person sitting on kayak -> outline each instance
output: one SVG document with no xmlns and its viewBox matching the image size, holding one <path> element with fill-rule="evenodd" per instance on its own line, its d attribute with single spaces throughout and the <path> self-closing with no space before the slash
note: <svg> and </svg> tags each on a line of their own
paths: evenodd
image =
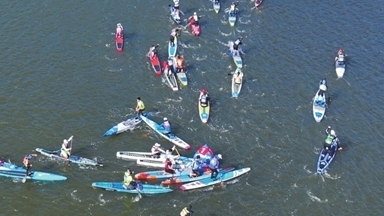
<svg viewBox="0 0 384 216">
<path fill-rule="evenodd" d="M 30 155 L 25 155 L 23 159 L 23 165 L 26 169 L 26 172 L 25 177 L 29 176 L 31 175 L 31 171 L 32 163 L 31 164 L 32 155 L 28 154 Z"/>
<path fill-rule="evenodd" d="M 240 44 L 241 46 L 243 38 L 241 35 L 233 44 L 233 50 L 238 50 L 239 46 Z"/>
<path fill-rule="evenodd" d="M 201 17 L 202 16 L 198 16 L 196 12 L 194 12 L 193 15 L 188 18 L 188 21 L 192 24 L 196 26 L 200 25 L 199 24 L 199 20 Z"/>
<path fill-rule="evenodd" d="M 116 37 L 118 38 L 122 38 L 122 31 L 123 29 L 121 24 L 119 23 L 117 24 L 116 33 Z"/>
<path fill-rule="evenodd" d="M 168 121 L 167 117 L 164 117 L 163 120 L 163 124 L 162 122 L 161 126 L 164 130 L 165 131 L 162 133 L 167 134 L 171 133 L 172 129 L 172 127 L 170 121 Z"/>
<path fill-rule="evenodd" d="M 162 146 L 158 143 L 155 143 L 151 149 L 152 156 L 155 158 L 159 158 L 161 154 L 165 153 L 165 151 L 161 148 L 159 147 Z"/>
<path fill-rule="evenodd" d="M 212 179 L 216 179 L 216 178 L 218 174 L 218 169 L 220 165 L 219 159 L 220 160 L 222 159 L 222 155 L 221 154 L 217 154 L 219 155 L 215 155 L 210 161 L 210 164 L 208 166 L 211 170 L 211 177 Z"/>
<path fill-rule="evenodd" d="M 201 166 L 204 164 L 201 162 L 200 155 L 197 155 L 193 162 L 191 168 L 192 166 L 192 168 L 191 172 L 189 176 L 192 178 L 199 176 L 203 173 L 199 172 L 201 171 Z"/>
<path fill-rule="evenodd" d="M 141 114 L 142 116 L 142 112 L 145 110 L 145 106 L 143 102 L 140 97 L 137 97 L 137 104 L 136 109 L 135 109 L 138 114 L 138 116 L 139 118 Z"/>
<path fill-rule="evenodd" d="M 153 57 L 158 54 L 158 52 L 156 48 L 160 45 L 158 43 L 155 47 L 153 44 L 150 48 L 148 54 L 147 52 L 147 57 Z"/>
<path fill-rule="evenodd" d="M 131 190 L 136 189 L 137 185 L 137 181 L 133 180 L 132 174 L 134 173 L 129 170 L 131 169 L 127 169 L 127 170 L 124 174 L 124 179 L 123 186 L 126 190 L 127 189 Z"/>
<path fill-rule="evenodd" d="M 177 72 L 182 72 L 184 67 L 184 60 L 183 56 L 178 55 L 176 59 L 177 67 Z"/>
<path fill-rule="evenodd" d="M 180 211 L 180 216 L 190 216 L 195 212 L 193 211 L 192 210 L 192 205 L 188 205 L 190 206 L 188 207 L 183 208 L 181 212 Z"/>
<path fill-rule="evenodd" d="M 172 166 L 173 164 L 171 159 L 169 158 L 168 157 L 165 161 L 164 171 L 171 174 L 175 174 L 176 172 L 176 171 Z"/>
<path fill-rule="evenodd" d="M 62 145 L 61 149 L 60 156 L 64 158 L 69 158 L 71 153 L 71 147 L 68 146 L 68 144 L 73 138 L 73 136 L 71 136 L 68 140 L 64 139 Z"/>
<path fill-rule="evenodd" d="M 341 151 L 343 147 L 339 146 L 339 139 L 338 139 L 334 130 L 333 131 L 329 125 L 326 130 L 327 138 L 325 140 L 324 144 L 324 148 L 327 150 L 329 150 L 331 145 L 335 142 L 337 143 L 338 147 L 337 151 L 338 150 Z"/>
<path fill-rule="evenodd" d="M 200 99 L 200 103 L 202 107 L 204 107 L 208 106 L 208 102 L 210 98 L 209 97 L 207 90 L 204 88 L 201 89 L 202 96 L 201 94 L 199 101 Z"/>
<path fill-rule="evenodd" d="M 179 34 L 180 29 L 181 28 L 177 27 L 173 29 L 172 30 L 170 36 L 170 38 L 171 46 L 175 46 L 174 41 L 175 37 Z"/>
<path fill-rule="evenodd" d="M 235 76 L 235 84 L 238 85 L 242 84 L 242 78 L 243 76 L 240 69 L 237 69 L 237 72 Z"/>
</svg>

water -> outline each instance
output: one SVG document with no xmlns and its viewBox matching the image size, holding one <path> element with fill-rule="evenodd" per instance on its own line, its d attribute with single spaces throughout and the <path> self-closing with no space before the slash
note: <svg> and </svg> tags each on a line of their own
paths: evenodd
<svg viewBox="0 0 384 216">
<path fill-rule="evenodd" d="M 81 3 L 69 1 L 2 2 L 0 23 L 3 27 L 0 48 L 0 69 L 3 75 L 0 84 L 2 158 L 20 164 L 24 154 L 32 152 L 35 148 L 58 149 L 63 139 L 74 134 L 73 153 L 90 158 L 97 158 L 105 163 L 105 167 L 95 168 L 68 167 L 39 155 L 34 162 L 34 169 L 63 174 L 68 177 L 68 181 L 55 183 L 15 182 L 8 178 L 1 178 L 2 203 L 8 207 L 1 210 L 0 215 L 50 214 L 65 215 L 75 212 L 79 215 L 178 215 L 182 207 L 192 204 L 196 215 L 380 215 L 384 211 L 382 193 L 382 151 L 383 81 L 382 69 L 383 41 L 382 35 L 383 5 L 356 1 L 323 3 L 319 2 L 265 1 L 259 10 L 251 9 L 253 3 L 243 0 L 239 2 L 240 18 L 232 29 L 225 20 L 224 8 L 229 7 L 230 2 L 225 1 L 219 14 L 212 12 L 210 1 L 180 2 L 186 18 L 195 11 L 201 15 L 202 33 L 201 37 L 193 37 L 187 28 L 180 38 L 179 52 L 185 56 L 190 85 L 174 93 L 152 70 L 145 55 L 150 45 L 160 43 L 159 53 L 161 60 L 166 60 L 168 35 L 175 25 L 168 17 L 168 2 L 131 0 L 129 4 L 119 4 L 114 1 L 90 1 Z M 144 100 L 147 110 L 157 112 L 153 119 L 158 122 L 166 115 L 173 123 L 175 132 L 194 147 L 191 152 L 181 152 L 191 156 L 200 144 L 207 143 L 224 157 L 223 164 L 253 168 L 250 173 L 229 183 L 226 188 L 216 187 L 198 191 L 182 192 L 175 188 L 173 193 L 157 196 L 145 196 L 139 201 L 132 195 L 92 189 L 91 183 L 95 181 L 122 181 L 124 168 L 130 167 L 137 172 L 147 169 L 115 158 L 116 150 L 147 151 L 155 141 L 167 147 L 171 145 L 144 125 L 134 131 L 108 138 L 102 137 L 103 133 L 113 125 L 133 115 L 138 95 Z M 324 130 L 329 124 L 335 129 L 345 149 L 339 154 L 324 177 L 315 174 L 316 157 L 325 137 Z M 239 99 L 231 98 L 230 72 L 236 70 L 225 45 L 240 35 L 244 36 L 243 54 L 245 80 Z M 314 123 L 311 101 L 321 78 L 327 78 L 332 103 L 322 123 Z M 211 118 L 206 126 L 200 122 L 197 112 L 198 89 L 206 86 L 212 98 Z M 333 59 L 339 47 L 344 48 L 349 58 L 344 79 L 337 80 L 333 64 Z M 127 39 L 124 53 L 116 53 L 114 46 L 114 30 L 117 22 L 123 23 Z"/>
</svg>

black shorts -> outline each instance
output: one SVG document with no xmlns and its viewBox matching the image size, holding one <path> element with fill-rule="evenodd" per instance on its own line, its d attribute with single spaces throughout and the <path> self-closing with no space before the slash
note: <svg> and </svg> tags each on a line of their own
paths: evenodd
<svg viewBox="0 0 384 216">
<path fill-rule="evenodd" d="M 173 170 L 166 170 L 164 171 L 170 174 L 175 174 L 175 171 Z"/>
<path fill-rule="evenodd" d="M 175 11 L 176 10 L 179 10 L 179 6 L 174 6 Z"/>
</svg>

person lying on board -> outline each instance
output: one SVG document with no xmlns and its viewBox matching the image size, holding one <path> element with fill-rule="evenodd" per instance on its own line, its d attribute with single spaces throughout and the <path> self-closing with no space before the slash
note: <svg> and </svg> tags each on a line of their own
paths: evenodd
<svg viewBox="0 0 384 216">
<path fill-rule="evenodd" d="M 68 139 L 64 139 L 60 150 L 60 156 L 67 159 L 68 158 L 70 157 L 71 151 L 72 148 L 68 145 L 69 143 L 73 138 L 73 136 L 72 136 L 67 140 Z"/>
<path fill-rule="evenodd" d="M 170 121 L 166 118 L 168 117 L 164 117 L 163 119 L 163 123 L 160 125 L 164 130 L 163 134 L 168 134 L 172 132 L 172 127 Z"/>
<path fill-rule="evenodd" d="M 133 181 L 132 173 L 133 175 L 133 170 L 131 173 L 130 169 L 126 169 L 128 170 L 124 173 L 124 177 L 123 186 L 125 189 L 133 190 L 136 189 L 137 185 L 137 183 L 134 179 Z"/>
<path fill-rule="evenodd" d="M 193 21 L 191 24 L 198 26 L 199 24 L 199 20 L 201 17 L 202 16 L 198 16 L 196 12 L 194 12 L 193 15 L 188 18 L 189 23 L 190 22 Z"/>
<path fill-rule="evenodd" d="M 188 207 L 183 208 L 181 212 L 180 211 L 180 216 L 190 216 L 195 212 L 193 211 L 192 210 L 192 205 L 188 205 L 190 206 Z"/>
<path fill-rule="evenodd" d="M 200 100 L 200 103 L 202 107 L 206 107 L 208 106 L 209 98 L 210 100 L 207 90 L 204 88 L 202 88 L 201 91 L 202 94 L 199 100 Z"/>
</svg>

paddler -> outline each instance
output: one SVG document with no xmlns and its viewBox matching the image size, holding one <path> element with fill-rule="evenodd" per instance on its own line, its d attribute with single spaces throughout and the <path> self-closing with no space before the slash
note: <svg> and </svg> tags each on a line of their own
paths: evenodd
<svg viewBox="0 0 384 216">
<path fill-rule="evenodd" d="M 134 173 L 129 170 L 131 169 L 127 169 L 127 170 L 124 174 L 124 178 L 123 187 L 126 189 L 132 190 L 136 189 L 137 185 L 137 181 L 133 180 L 132 174 Z"/>
<path fill-rule="evenodd" d="M 173 0 L 174 4 L 174 8 L 175 10 L 179 10 L 179 0 Z"/>
<path fill-rule="evenodd" d="M 339 146 L 339 140 L 336 135 L 335 131 L 330 127 L 332 126 L 328 126 L 326 130 L 327 137 L 324 142 L 324 148 L 327 150 L 329 150 L 331 145 L 333 142 L 337 142 L 338 148 L 337 150 L 341 151 L 343 147 Z"/>
<path fill-rule="evenodd" d="M 236 50 L 237 51 L 239 47 L 240 44 L 241 46 L 243 39 L 243 37 L 241 36 L 237 38 L 237 39 L 233 44 L 233 50 Z"/>
<path fill-rule="evenodd" d="M 234 80 L 236 85 L 238 85 L 242 84 L 242 80 L 243 74 L 242 76 L 241 70 L 242 69 L 238 68 L 235 76 L 235 80 Z"/>
<path fill-rule="evenodd" d="M 195 26 L 199 25 L 199 20 L 201 17 L 202 16 L 198 16 L 196 12 L 194 12 L 193 15 L 188 18 L 189 22 L 192 24 L 197 25 Z M 191 22 L 192 21 L 194 22 Z"/>
<path fill-rule="evenodd" d="M 139 118 L 141 114 L 142 116 L 142 112 L 145 110 L 145 106 L 143 102 L 140 97 L 137 97 L 137 100 L 136 113 L 137 111 Z"/>
<path fill-rule="evenodd" d="M 116 36 L 117 38 L 121 38 L 122 36 L 122 29 L 123 31 L 121 23 L 118 23 L 117 26 L 116 31 L 117 35 Z"/>
<path fill-rule="evenodd" d="M 164 167 L 164 171 L 171 174 L 175 174 L 176 172 L 176 171 L 172 166 L 173 164 L 171 159 L 169 158 L 168 157 L 165 161 Z"/>
<path fill-rule="evenodd" d="M 220 154 L 215 155 L 212 159 L 211 159 L 208 167 L 211 169 L 211 177 L 212 179 L 216 179 L 216 178 L 218 174 L 218 169 L 220 165 L 219 159 L 220 160 L 222 159 L 222 155 Z"/>
<path fill-rule="evenodd" d="M 170 121 L 166 118 L 168 117 L 164 117 L 163 120 L 163 124 L 162 122 L 161 127 L 163 127 L 164 131 L 163 133 L 166 134 L 168 134 L 172 132 L 172 127 Z"/>
<path fill-rule="evenodd" d="M 338 60 L 340 56 L 344 57 L 344 52 L 341 48 L 340 50 L 339 48 L 337 56 L 335 57 L 335 61 L 337 61 Z"/>
<path fill-rule="evenodd" d="M 319 87 L 320 90 L 318 94 L 319 96 L 323 96 L 324 98 L 324 94 L 327 89 L 326 84 L 326 80 L 324 79 L 325 80 L 321 80 L 319 84 L 320 84 Z"/>
<path fill-rule="evenodd" d="M 73 149 L 68 145 L 69 143 L 73 138 L 73 136 L 72 136 L 67 140 L 68 139 L 64 139 L 60 150 L 60 156 L 64 158 L 69 158 L 71 153 L 71 149 Z"/>
<path fill-rule="evenodd" d="M 165 151 L 161 148 L 159 147 L 162 146 L 158 143 L 156 143 L 152 146 L 151 151 L 152 157 L 156 158 L 160 158 L 161 153 L 162 154 L 165 154 Z"/>
<path fill-rule="evenodd" d="M 31 174 L 30 170 L 31 170 L 32 165 L 31 161 L 32 157 L 32 155 L 28 154 L 30 155 L 25 155 L 23 159 L 23 165 L 26 169 L 26 172 L 25 177 L 30 176 Z"/>
<path fill-rule="evenodd" d="M 202 93 L 199 99 L 201 106 L 204 107 L 208 106 L 208 102 L 210 98 L 209 97 L 207 90 L 204 87 L 203 89 L 202 87 L 201 92 Z"/>
<path fill-rule="evenodd" d="M 176 59 L 177 67 L 177 72 L 182 72 L 184 67 L 184 57 L 182 55 L 178 55 Z"/>
<path fill-rule="evenodd" d="M 178 34 L 181 28 L 177 27 L 173 29 L 172 30 L 170 36 L 170 38 L 171 46 L 175 46 L 174 41 L 175 38 Z"/>
<path fill-rule="evenodd" d="M 188 205 L 190 206 L 188 207 L 183 208 L 181 212 L 180 211 L 180 216 L 190 216 L 195 212 L 190 209 L 192 209 L 192 205 Z"/>
<path fill-rule="evenodd" d="M 201 172 L 200 172 L 202 164 L 200 157 L 200 155 L 197 155 L 192 164 L 192 168 L 191 172 L 189 176 L 192 178 L 196 177 L 201 175 Z"/>
<path fill-rule="evenodd" d="M 148 54 L 147 52 L 147 57 L 153 57 L 158 54 L 157 48 L 159 45 L 158 43 L 155 47 L 153 44 L 150 48 Z"/>
<path fill-rule="evenodd" d="M 236 12 L 237 2 L 232 2 L 231 6 L 230 7 L 230 13 L 235 13 Z"/>
</svg>

